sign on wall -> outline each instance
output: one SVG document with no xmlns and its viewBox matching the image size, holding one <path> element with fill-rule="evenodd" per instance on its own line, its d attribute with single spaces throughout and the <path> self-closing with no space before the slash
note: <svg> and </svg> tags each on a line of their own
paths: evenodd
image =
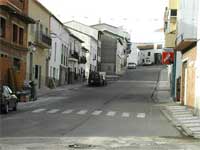
<svg viewBox="0 0 200 150">
<path fill-rule="evenodd" d="M 166 51 L 162 53 L 162 64 L 173 64 L 174 60 L 174 52 L 166 52 Z"/>
</svg>

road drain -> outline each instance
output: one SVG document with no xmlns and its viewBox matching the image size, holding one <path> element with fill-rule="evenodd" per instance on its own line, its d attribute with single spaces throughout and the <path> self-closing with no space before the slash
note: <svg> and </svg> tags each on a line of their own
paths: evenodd
<svg viewBox="0 0 200 150">
<path fill-rule="evenodd" d="M 95 146 L 94 145 L 82 144 L 72 144 L 67 146 L 70 148 L 77 149 L 83 149 L 94 148 Z"/>
</svg>

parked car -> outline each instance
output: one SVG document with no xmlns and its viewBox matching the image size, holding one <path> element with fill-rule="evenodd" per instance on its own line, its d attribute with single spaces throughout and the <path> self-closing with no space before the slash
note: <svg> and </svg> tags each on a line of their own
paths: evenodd
<svg viewBox="0 0 200 150">
<path fill-rule="evenodd" d="M 101 72 L 101 73 L 93 71 L 93 73 L 92 71 L 89 75 L 88 84 L 90 86 L 94 86 L 92 85 L 97 86 L 102 86 L 107 84 L 105 74 Z"/>
<path fill-rule="evenodd" d="M 128 63 L 128 64 L 127 68 L 130 69 L 136 69 L 136 63 Z"/>
<path fill-rule="evenodd" d="M 18 98 L 17 97 L 8 86 L 1 86 L 0 89 L 0 109 L 1 113 L 5 113 L 5 114 L 9 112 L 10 109 L 14 110 L 12 111 L 17 111 Z"/>
</svg>

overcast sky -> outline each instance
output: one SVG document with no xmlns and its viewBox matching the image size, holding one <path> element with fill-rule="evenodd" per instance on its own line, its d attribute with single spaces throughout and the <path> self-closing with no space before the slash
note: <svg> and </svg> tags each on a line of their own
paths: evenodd
<svg viewBox="0 0 200 150">
<path fill-rule="evenodd" d="M 84 23 L 88 25 L 97 24 L 100 19 L 102 23 L 107 23 L 116 26 L 123 26 L 131 35 L 131 40 L 134 42 L 163 42 L 164 38 L 164 34 L 159 32 L 154 31 L 160 28 L 163 28 L 163 17 L 165 8 L 167 4 L 167 0 L 39 0 L 42 4 L 52 12 L 57 17 L 63 22 L 66 22 L 71 20 L 75 20 Z"/>
</svg>

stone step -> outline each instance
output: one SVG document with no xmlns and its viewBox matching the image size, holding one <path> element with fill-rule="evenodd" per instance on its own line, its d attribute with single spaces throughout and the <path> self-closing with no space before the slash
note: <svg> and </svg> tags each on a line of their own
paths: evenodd
<svg viewBox="0 0 200 150">
<path fill-rule="evenodd" d="M 200 123 L 200 119 L 194 119 L 192 120 L 183 120 L 180 122 L 184 124 L 189 123 Z"/>
<path fill-rule="evenodd" d="M 181 124 L 181 126 L 187 134 L 193 136 L 195 133 L 200 131 L 200 123 L 193 123 L 195 124 L 191 123 L 189 124 Z"/>
<path fill-rule="evenodd" d="M 172 109 L 170 110 L 179 109 L 186 109 L 186 106 L 169 106 L 166 108 Z"/>
<path fill-rule="evenodd" d="M 192 112 L 186 111 L 179 111 L 177 112 L 172 112 L 173 115 L 179 115 L 188 114 L 192 114 L 193 116 Z"/>
<path fill-rule="evenodd" d="M 189 128 L 190 127 L 200 127 L 200 122 L 198 123 L 186 123 L 182 125 L 185 126 Z"/>
<path fill-rule="evenodd" d="M 193 132 L 193 137 L 199 139 L 200 139 L 200 132 L 195 132 L 194 134 Z"/>
<path fill-rule="evenodd" d="M 174 109 L 171 109 L 169 108 L 167 109 L 173 112 L 185 111 L 189 111 L 185 108 L 181 108 L 177 109 L 178 108 Z"/>
<path fill-rule="evenodd" d="M 191 134 L 195 134 L 195 132 L 200 132 L 200 127 L 191 127 L 187 129 L 189 130 L 193 133 Z"/>
<path fill-rule="evenodd" d="M 182 118 L 189 117 L 193 117 L 193 114 L 176 114 L 172 116 L 175 118 Z"/>
<path fill-rule="evenodd" d="M 200 119 L 199 117 L 194 116 L 190 117 L 191 116 L 187 117 L 180 117 L 174 118 L 179 121 L 190 120 L 196 120 Z"/>
</svg>

